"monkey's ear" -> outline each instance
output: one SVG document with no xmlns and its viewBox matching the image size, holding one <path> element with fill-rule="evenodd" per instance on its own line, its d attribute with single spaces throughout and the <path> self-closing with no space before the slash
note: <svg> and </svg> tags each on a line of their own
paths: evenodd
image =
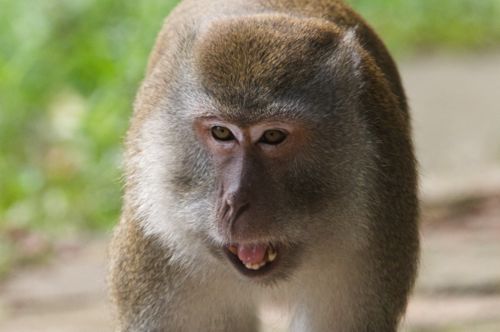
<svg viewBox="0 0 500 332">
<path fill-rule="evenodd" d="M 361 90 L 363 85 L 363 64 L 366 54 L 359 42 L 357 37 L 356 28 L 351 28 L 340 34 L 338 44 L 330 55 L 326 63 L 327 69 L 324 74 L 330 77 L 325 79 L 333 79 L 336 87 L 337 95 L 346 100 L 354 100 Z"/>
<path fill-rule="evenodd" d="M 362 49 L 358 41 L 356 32 L 357 26 L 349 29 L 342 34 L 338 45 L 332 57 L 331 57 L 329 65 L 331 65 L 334 70 L 337 77 L 342 76 L 346 74 L 350 76 L 354 75 L 359 76 L 360 72 L 362 60 Z"/>
<path fill-rule="evenodd" d="M 352 66 L 354 70 L 359 70 L 361 64 L 362 58 L 360 46 L 358 42 L 356 30 L 357 32 L 357 27 L 358 26 L 351 28 L 345 32 L 341 41 L 341 48 L 340 48 L 342 52 L 346 52 L 345 56 L 350 59 Z"/>
</svg>

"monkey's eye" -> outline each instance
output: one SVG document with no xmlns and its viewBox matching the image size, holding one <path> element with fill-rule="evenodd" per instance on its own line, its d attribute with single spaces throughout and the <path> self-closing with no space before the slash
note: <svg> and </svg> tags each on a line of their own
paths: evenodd
<svg viewBox="0 0 500 332">
<path fill-rule="evenodd" d="M 268 130 L 264 132 L 264 133 L 259 141 L 262 143 L 273 145 L 276 145 L 281 143 L 286 139 L 287 135 L 286 133 L 280 130 L 272 129 L 273 130 Z"/>
<path fill-rule="evenodd" d="M 215 126 L 211 128 L 211 130 L 212 136 L 216 139 L 222 141 L 228 141 L 234 139 L 234 135 L 232 133 L 228 128 L 220 126 Z"/>
</svg>

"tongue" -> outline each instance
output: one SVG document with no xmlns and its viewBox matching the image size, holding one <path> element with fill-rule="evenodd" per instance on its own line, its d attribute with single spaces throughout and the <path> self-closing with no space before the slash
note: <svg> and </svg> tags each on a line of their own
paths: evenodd
<svg viewBox="0 0 500 332">
<path fill-rule="evenodd" d="M 245 264 L 249 263 L 252 264 L 257 264 L 263 261 L 267 250 L 268 246 L 267 244 L 239 244 L 237 254 L 239 259 Z"/>
</svg>

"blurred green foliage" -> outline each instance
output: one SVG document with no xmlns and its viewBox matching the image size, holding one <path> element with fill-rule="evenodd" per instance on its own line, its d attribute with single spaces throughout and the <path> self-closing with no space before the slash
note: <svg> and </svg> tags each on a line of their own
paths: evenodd
<svg viewBox="0 0 500 332">
<path fill-rule="evenodd" d="M 364 16 L 383 38 L 391 50 L 397 54 L 420 53 L 432 50 L 449 50 L 453 51 L 470 50 L 499 49 L 500 43 L 500 0 L 347 0 L 350 4 Z"/>
<path fill-rule="evenodd" d="M 105 229 L 116 222 L 120 207 L 120 173 L 121 143 L 126 129 L 134 95 L 145 68 L 148 55 L 164 17 L 175 4 L 176 0 L 121 1 L 117 0 L 60 0 L 28 1 L 0 0 L 0 230 L 11 228 L 31 228 L 49 231 L 93 229 Z M 352 5 L 361 12 L 381 34 L 392 49 L 398 52 L 412 52 L 430 48 L 445 49 L 479 49 L 497 47 L 500 42 L 500 0 L 351 0 Z"/>
<path fill-rule="evenodd" d="M 126 129 L 134 94 L 145 67 L 148 53 L 165 16 L 177 1 L 161 0 L 135 1 L 105 0 L 66 0 L 22 1 L 0 0 L 0 144 L 0 227 L 32 227 L 50 230 L 106 227 L 116 221 L 120 203 L 120 145 Z"/>
</svg>

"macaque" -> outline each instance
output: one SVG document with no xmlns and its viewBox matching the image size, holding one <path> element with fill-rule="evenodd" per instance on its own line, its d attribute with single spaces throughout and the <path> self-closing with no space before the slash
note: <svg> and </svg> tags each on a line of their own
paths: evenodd
<svg viewBox="0 0 500 332">
<path fill-rule="evenodd" d="M 126 139 L 125 166 L 125 190 L 122 214 L 111 244 L 110 287 L 119 331 L 209 331 L 253 332 L 259 330 L 258 307 L 264 301 L 272 301 L 290 310 L 290 332 L 388 332 L 397 330 L 414 283 L 419 253 L 417 179 L 407 102 L 395 64 L 375 32 L 341 0 L 183 0 L 168 17 L 151 54 L 145 78 L 136 99 L 132 120 Z"/>
</svg>

